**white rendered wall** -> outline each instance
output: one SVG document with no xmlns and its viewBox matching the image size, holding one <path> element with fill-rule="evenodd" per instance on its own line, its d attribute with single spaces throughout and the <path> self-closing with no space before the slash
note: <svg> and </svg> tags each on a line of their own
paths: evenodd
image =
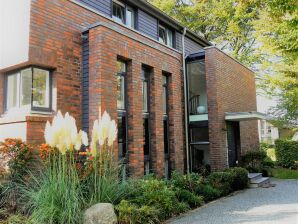
<svg viewBox="0 0 298 224">
<path fill-rule="evenodd" d="M 29 37 L 30 15 L 30 6 L 31 0 L 0 0 L 0 70 L 4 68 L 18 64 L 24 62 L 28 61 L 29 47 Z"/>
</svg>

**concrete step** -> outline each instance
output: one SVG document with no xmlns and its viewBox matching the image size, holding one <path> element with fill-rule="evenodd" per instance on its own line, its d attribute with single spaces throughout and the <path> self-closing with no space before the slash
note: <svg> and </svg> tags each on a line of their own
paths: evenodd
<svg viewBox="0 0 298 224">
<path fill-rule="evenodd" d="M 262 179 L 262 173 L 250 173 L 248 174 L 249 182 L 260 179 L 261 177 Z"/>
<path fill-rule="evenodd" d="M 255 179 L 251 181 L 250 180 L 249 186 L 250 188 L 265 187 L 269 185 L 270 183 L 269 177 L 260 177 L 262 178 Z"/>
</svg>

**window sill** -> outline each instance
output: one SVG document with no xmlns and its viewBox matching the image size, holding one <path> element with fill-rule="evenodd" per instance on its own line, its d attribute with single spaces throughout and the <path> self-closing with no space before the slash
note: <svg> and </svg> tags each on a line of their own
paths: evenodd
<svg viewBox="0 0 298 224">
<path fill-rule="evenodd" d="M 25 111 L 19 110 L 21 111 L 7 112 L 0 116 L 0 124 L 14 123 L 18 123 L 32 121 L 46 121 L 50 119 L 52 117 L 53 113 L 51 112 L 32 111 Z"/>
</svg>

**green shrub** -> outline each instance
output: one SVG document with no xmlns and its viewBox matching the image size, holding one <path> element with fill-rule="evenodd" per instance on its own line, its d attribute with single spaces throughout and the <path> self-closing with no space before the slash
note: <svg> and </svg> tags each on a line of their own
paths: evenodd
<svg viewBox="0 0 298 224">
<path fill-rule="evenodd" d="M 248 182 L 248 171 L 245 169 L 240 167 L 236 167 L 234 168 L 230 168 L 225 171 L 228 172 L 231 174 L 232 174 L 233 179 L 231 185 L 233 191 L 234 189 L 234 191 L 243 189 L 247 188 Z"/>
<path fill-rule="evenodd" d="M 197 194 L 204 196 L 203 197 L 205 202 L 211 201 L 220 197 L 221 193 L 219 190 L 213 187 L 209 184 L 204 184 L 198 189 Z"/>
<path fill-rule="evenodd" d="M 152 206 L 146 206 L 148 205 L 141 206 L 131 203 L 125 200 L 122 200 L 119 205 L 118 204 L 115 208 L 118 214 L 118 222 L 122 224 L 132 224 L 155 223 L 159 223 L 159 219 L 158 218 L 160 215 L 160 211 L 156 208 Z"/>
<path fill-rule="evenodd" d="M 58 162 L 53 164 L 42 171 L 41 171 L 39 175 L 33 174 L 31 175 L 30 184 L 22 187 L 24 206 L 26 210 L 31 214 L 32 223 L 61 223 L 74 224 L 81 223 L 82 214 L 84 203 L 80 180 L 77 171 L 73 165 L 68 163 L 62 158 L 57 159 Z"/>
<path fill-rule="evenodd" d="M 175 192 L 177 197 L 180 202 L 184 202 L 186 203 L 191 207 L 196 207 L 202 205 L 204 201 L 202 196 L 199 196 L 185 189 L 177 188 L 176 187 Z"/>
<path fill-rule="evenodd" d="M 28 174 L 28 170 L 32 169 L 32 166 L 34 159 L 33 149 L 19 139 L 5 139 L 5 141 L 0 143 L 0 172 L 5 172 L 5 167 L 8 166 L 9 170 L 6 175 L 6 180 L 1 187 L 2 188 L 0 197 L 1 199 L 1 205 L 7 207 L 12 210 L 16 210 L 19 206 L 18 201 L 21 195 L 18 189 L 18 185 L 26 181 Z M 5 174 L 1 173 L 1 177 Z"/>
<path fill-rule="evenodd" d="M 208 178 L 208 183 L 213 187 L 219 190 L 220 191 L 220 195 L 223 196 L 228 194 L 232 191 L 232 187 L 231 185 L 233 181 L 233 176 L 231 173 L 227 172 L 212 172 Z"/>
<path fill-rule="evenodd" d="M 201 175 L 194 173 L 192 173 L 184 175 L 178 172 L 174 171 L 172 174 L 172 177 L 170 181 L 170 184 L 177 188 L 184 189 L 189 191 L 193 193 L 197 191 L 195 190 L 200 186 L 203 181 L 203 179 Z"/>
<path fill-rule="evenodd" d="M 140 206 L 144 206 L 146 205 L 151 207 L 155 207 L 157 209 L 161 211 L 158 218 L 162 220 L 172 216 L 172 215 L 177 214 L 184 212 L 187 208 L 184 203 L 179 202 L 176 196 L 174 189 L 170 186 L 167 185 L 165 181 L 161 180 L 153 179 L 147 180 L 139 180 L 133 182 L 133 188 L 135 189 L 134 194 L 130 196 L 130 201 Z"/>
<path fill-rule="evenodd" d="M 295 166 L 295 161 L 298 161 L 298 141 L 286 140 L 279 139 L 275 141 L 276 149 L 276 155 L 277 163 L 281 166 L 287 168 L 294 168 Z"/>
<path fill-rule="evenodd" d="M 263 150 L 253 150 L 255 151 L 250 151 L 243 156 L 242 157 L 241 161 L 242 161 L 244 167 L 250 172 L 261 172 L 263 168 L 263 162 L 267 156 L 265 151 Z"/>
</svg>

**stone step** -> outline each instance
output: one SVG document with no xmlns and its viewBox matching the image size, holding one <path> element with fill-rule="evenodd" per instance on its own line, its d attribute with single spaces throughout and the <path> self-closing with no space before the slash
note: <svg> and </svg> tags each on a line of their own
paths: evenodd
<svg viewBox="0 0 298 224">
<path fill-rule="evenodd" d="M 249 186 L 250 188 L 265 187 L 269 185 L 270 183 L 270 181 L 268 177 L 260 177 L 262 178 L 255 179 L 251 181 L 250 180 Z"/>
<path fill-rule="evenodd" d="M 250 173 L 248 174 L 249 182 L 260 179 L 261 177 L 262 179 L 262 173 Z"/>
</svg>

